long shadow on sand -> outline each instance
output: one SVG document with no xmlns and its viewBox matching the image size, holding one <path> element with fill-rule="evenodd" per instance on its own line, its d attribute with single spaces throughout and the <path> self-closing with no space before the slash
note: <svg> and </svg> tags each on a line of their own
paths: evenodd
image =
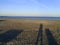
<svg viewBox="0 0 60 45">
<path fill-rule="evenodd" d="M 40 45 L 43 45 L 42 38 L 43 26 L 41 23 L 40 25 L 37 38 L 35 45 L 39 45 L 37 44 L 40 43 Z"/>
<path fill-rule="evenodd" d="M 0 42 L 5 43 L 6 43 L 16 38 L 23 30 L 10 30 L 2 34 L 0 34 Z M 2 43 L 1 45 L 3 45 Z"/>
<path fill-rule="evenodd" d="M 46 29 L 46 33 L 48 41 L 48 45 L 58 45 L 57 42 L 48 28 Z"/>
<path fill-rule="evenodd" d="M 0 22 L 5 21 L 7 20 L 0 20 Z"/>
</svg>

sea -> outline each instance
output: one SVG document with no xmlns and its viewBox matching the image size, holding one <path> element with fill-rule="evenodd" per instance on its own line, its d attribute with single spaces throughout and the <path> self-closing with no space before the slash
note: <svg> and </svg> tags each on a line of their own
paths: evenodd
<svg viewBox="0 0 60 45">
<path fill-rule="evenodd" d="M 60 20 L 60 17 L 40 17 L 28 16 L 0 16 L 0 18 L 13 18 L 22 19 L 26 19 L 37 20 Z"/>
</svg>

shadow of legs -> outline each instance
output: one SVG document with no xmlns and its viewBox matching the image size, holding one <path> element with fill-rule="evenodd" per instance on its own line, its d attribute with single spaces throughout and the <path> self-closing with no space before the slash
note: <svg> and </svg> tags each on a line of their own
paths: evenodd
<svg viewBox="0 0 60 45">
<path fill-rule="evenodd" d="M 48 28 L 46 29 L 46 33 L 48 41 L 48 45 L 58 45 L 57 42 Z"/>
<path fill-rule="evenodd" d="M 35 45 L 38 45 L 39 42 L 41 44 L 39 45 L 43 45 L 42 38 L 43 26 L 41 23 L 40 25 L 37 38 Z M 40 42 L 40 41 L 41 41 L 42 42 Z"/>
</svg>

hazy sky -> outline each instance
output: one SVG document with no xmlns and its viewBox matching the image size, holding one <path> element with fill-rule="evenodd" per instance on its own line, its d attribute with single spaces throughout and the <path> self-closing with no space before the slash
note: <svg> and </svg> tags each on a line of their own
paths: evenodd
<svg viewBox="0 0 60 45">
<path fill-rule="evenodd" d="M 0 0 L 0 15 L 3 16 L 1 15 L 6 16 L 4 15 L 9 16 L 60 16 L 60 0 Z"/>
</svg>

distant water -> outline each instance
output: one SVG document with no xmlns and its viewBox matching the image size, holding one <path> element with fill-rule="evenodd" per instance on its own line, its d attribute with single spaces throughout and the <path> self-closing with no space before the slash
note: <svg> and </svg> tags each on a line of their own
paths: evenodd
<svg viewBox="0 0 60 45">
<path fill-rule="evenodd" d="M 38 20 L 60 20 L 60 17 L 33 17 L 31 18 L 19 18 L 22 19 L 27 19 Z"/>
<path fill-rule="evenodd" d="M 60 17 L 35 17 L 23 16 L 0 16 L 0 18 L 12 18 L 23 19 L 27 19 L 38 20 L 60 20 Z"/>
</svg>

